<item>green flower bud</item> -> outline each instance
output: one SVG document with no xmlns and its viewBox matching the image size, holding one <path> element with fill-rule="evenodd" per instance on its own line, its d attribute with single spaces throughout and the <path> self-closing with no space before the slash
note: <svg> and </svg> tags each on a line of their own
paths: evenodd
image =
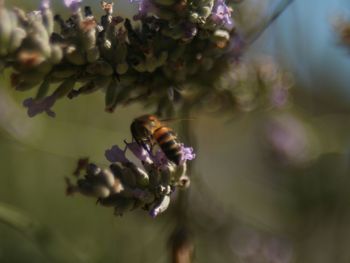
<svg viewBox="0 0 350 263">
<path fill-rule="evenodd" d="M 60 46 L 53 44 L 51 47 L 51 53 L 50 60 L 53 64 L 57 64 L 60 63 L 63 57 L 63 52 L 61 48 L 60 47 Z"/>
<path fill-rule="evenodd" d="M 177 166 L 175 171 L 172 175 L 172 180 L 176 182 L 176 181 L 180 180 L 178 179 L 180 178 L 186 174 L 187 170 L 187 165 L 185 161 L 183 164 Z"/>
<path fill-rule="evenodd" d="M 102 60 L 100 60 L 88 65 L 86 69 L 87 72 L 94 75 L 96 74 L 98 75 L 109 76 L 113 74 L 113 69 L 110 64 Z"/>
<path fill-rule="evenodd" d="M 36 71 L 46 75 L 48 73 L 51 71 L 52 67 L 53 66 L 51 61 L 45 60 L 47 61 L 44 61 L 37 66 L 36 67 L 35 69 Z"/>
<path fill-rule="evenodd" d="M 93 193 L 95 197 L 101 198 L 105 198 L 109 196 L 110 195 L 110 191 L 106 186 L 100 185 L 98 185 L 93 187 Z"/>
<path fill-rule="evenodd" d="M 199 15 L 205 19 L 209 17 L 211 14 L 212 10 L 212 6 L 205 6 L 201 7 L 198 11 Z"/>
<path fill-rule="evenodd" d="M 45 75 L 40 72 L 36 71 L 30 71 L 28 72 L 24 72 L 19 74 L 19 79 L 24 82 L 28 83 L 37 84 L 41 83 Z"/>
<path fill-rule="evenodd" d="M 115 183 L 115 179 L 113 174 L 110 170 L 106 169 L 104 169 L 100 175 L 103 179 L 106 186 L 110 188 L 112 188 L 113 187 Z"/>
<path fill-rule="evenodd" d="M 136 180 L 136 185 L 141 188 L 146 188 L 149 184 L 149 177 L 147 173 L 138 167 L 134 164 L 132 163 L 128 163 L 128 168 L 132 170 L 134 172 Z"/>
<path fill-rule="evenodd" d="M 121 63 L 123 64 L 118 64 L 116 67 L 116 72 L 121 75 L 126 73 L 128 71 L 128 67 L 129 67 L 127 63 Z"/>
<path fill-rule="evenodd" d="M 44 98 L 47 94 L 50 86 L 50 82 L 48 78 L 45 78 L 43 82 L 41 84 L 37 92 L 35 99 L 38 100 Z"/>
<path fill-rule="evenodd" d="M 170 203 L 170 197 L 167 195 L 166 195 L 162 197 L 163 198 L 159 200 L 158 203 L 155 204 L 151 210 L 150 213 L 152 217 L 155 217 L 160 214 L 164 212 L 168 207 Z"/>
<path fill-rule="evenodd" d="M 71 63 L 75 65 L 84 65 L 86 62 L 84 55 L 80 51 L 75 48 L 77 47 L 71 46 L 67 48 L 65 58 Z"/>
<path fill-rule="evenodd" d="M 70 65 L 66 65 L 66 66 L 55 67 L 55 71 L 54 69 L 51 75 L 53 78 L 64 79 L 68 78 L 76 74 L 76 73 L 78 69 L 75 67 Z"/>
<path fill-rule="evenodd" d="M 136 178 L 134 172 L 130 169 L 127 168 L 123 169 L 121 181 L 122 181 L 123 185 L 133 188 L 136 186 Z"/>
<path fill-rule="evenodd" d="M 228 41 L 230 40 L 230 36 L 228 32 L 225 30 L 219 29 L 215 31 L 213 35 L 212 39 L 216 41 L 219 40 L 219 41 L 224 40 Z"/>
<path fill-rule="evenodd" d="M 18 83 L 15 87 L 16 90 L 21 91 L 26 91 L 31 89 L 35 87 L 37 85 L 33 83 L 19 82 L 21 83 Z"/>
<path fill-rule="evenodd" d="M 72 78 L 67 79 L 61 84 L 58 87 L 54 92 L 53 94 L 56 98 L 60 98 L 68 94 L 74 87 L 76 81 L 74 77 L 70 77 Z"/>
<path fill-rule="evenodd" d="M 10 23 L 11 18 L 10 17 L 10 12 L 7 10 L 3 8 L 0 8 L 0 56 L 3 56 L 7 54 L 7 49 L 9 46 L 11 35 L 12 29 L 13 31 L 13 27 L 12 23 Z"/>
<path fill-rule="evenodd" d="M 94 47 L 86 51 L 87 57 L 87 61 L 90 63 L 92 63 L 98 60 L 100 56 L 100 53 L 98 47 Z"/>
<path fill-rule="evenodd" d="M 116 45 L 115 56 L 115 62 L 118 63 L 124 63 L 126 59 L 127 55 L 127 46 L 123 43 Z"/>
<path fill-rule="evenodd" d="M 108 87 L 112 80 L 112 76 L 104 77 L 106 76 L 96 76 L 93 80 L 94 85 L 100 89 L 104 89 Z"/>
<path fill-rule="evenodd" d="M 26 36 L 26 32 L 21 28 L 17 27 L 12 32 L 8 49 L 8 52 L 11 53 L 15 51 L 19 48 L 22 43 L 22 42 Z"/>
<path fill-rule="evenodd" d="M 112 81 L 109 85 L 106 91 L 105 98 L 105 105 L 106 109 L 107 109 L 114 106 L 112 105 L 116 104 L 115 103 L 119 89 L 118 88 L 118 84 L 114 81 Z"/>
<path fill-rule="evenodd" d="M 191 13 L 189 18 L 190 22 L 194 23 L 198 23 L 200 19 L 199 14 L 195 12 L 194 12 L 192 13 Z"/>
<path fill-rule="evenodd" d="M 141 72 L 145 72 L 147 69 L 144 61 L 141 62 L 135 65 L 133 65 L 133 67 L 136 71 Z"/>
<path fill-rule="evenodd" d="M 158 60 L 153 56 L 149 57 L 148 57 L 145 62 L 145 66 L 147 71 L 150 72 L 154 72 L 158 66 Z"/>
<path fill-rule="evenodd" d="M 43 19 L 43 23 L 46 29 L 49 36 L 53 33 L 54 29 L 54 21 L 52 12 L 50 8 L 45 8 L 42 12 Z"/>
</svg>

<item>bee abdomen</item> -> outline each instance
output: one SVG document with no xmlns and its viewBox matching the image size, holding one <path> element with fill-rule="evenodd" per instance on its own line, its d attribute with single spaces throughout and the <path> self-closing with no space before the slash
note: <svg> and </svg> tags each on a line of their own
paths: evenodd
<svg viewBox="0 0 350 263">
<path fill-rule="evenodd" d="M 182 155 L 181 151 L 181 147 L 178 141 L 176 136 L 169 128 L 165 127 L 161 127 L 154 132 L 154 137 L 158 143 L 158 144 L 168 159 L 178 165 L 180 163 Z"/>
</svg>

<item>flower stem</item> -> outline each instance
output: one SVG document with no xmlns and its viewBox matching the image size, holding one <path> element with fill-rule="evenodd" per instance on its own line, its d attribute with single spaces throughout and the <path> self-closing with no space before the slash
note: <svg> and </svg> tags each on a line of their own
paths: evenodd
<svg viewBox="0 0 350 263">
<path fill-rule="evenodd" d="M 277 6 L 273 13 L 272 14 L 264 19 L 265 20 L 260 23 L 258 23 L 262 26 L 258 26 L 256 30 L 255 30 L 246 37 L 246 45 L 249 46 L 255 42 L 265 31 L 287 8 L 290 4 L 294 2 L 294 0 L 282 0 Z"/>
</svg>

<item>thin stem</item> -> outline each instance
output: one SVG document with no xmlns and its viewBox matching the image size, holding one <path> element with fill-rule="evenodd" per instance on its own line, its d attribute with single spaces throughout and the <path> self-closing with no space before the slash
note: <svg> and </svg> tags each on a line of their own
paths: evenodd
<svg viewBox="0 0 350 263">
<path fill-rule="evenodd" d="M 246 45 L 249 46 L 255 42 L 265 31 L 287 8 L 290 4 L 294 2 L 294 0 L 282 0 L 277 6 L 273 13 L 264 20 L 262 22 L 260 27 L 252 33 L 247 36 L 246 39 Z"/>
</svg>

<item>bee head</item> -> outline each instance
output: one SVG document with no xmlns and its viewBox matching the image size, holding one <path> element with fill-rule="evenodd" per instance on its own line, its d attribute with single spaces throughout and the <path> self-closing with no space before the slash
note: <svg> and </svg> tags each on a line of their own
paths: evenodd
<svg viewBox="0 0 350 263">
<path fill-rule="evenodd" d="M 161 124 L 157 117 L 153 115 L 143 115 L 143 116 L 136 118 L 131 125 L 131 132 L 133 137 L 137 140 L 141 140 L 147 138 L 148 138 L 153 134 L 154 130 L 158 128 Z"/>
</svg>

